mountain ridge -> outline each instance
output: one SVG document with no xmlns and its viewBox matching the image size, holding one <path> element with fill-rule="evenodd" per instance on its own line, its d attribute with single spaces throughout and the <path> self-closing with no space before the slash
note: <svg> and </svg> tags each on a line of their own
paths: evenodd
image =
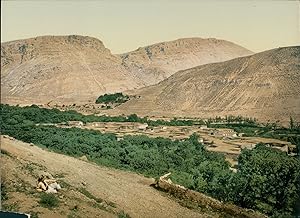
<svg viewBox="0 0 300 218">
<path fill-rule="evenodd" d="M 144 64 L 144 57 L 145 53 L 139 54 L 134 54 L 129 52 L 130 60 L 124 61 L 124 55 L 113 55 L 109 49 L 105 47 L 102 41 L 94 37 L 74 35 L 69 35 L 65 36 L 44 36 L 1 43 L 1 96 L 4 102 L 19 102 L 26 101 L 30 103 L 45 103 L 51 101 L 55 101 L 59 103 L 70 102 L 74 103 L 79 102 L 93 102 L 99 95 L 103 94 L 135 89 L 150 85 L 155 84 L 173 74 L 177 70 L 176 65 L 186 68 L 190 68 L 193 64 L 198 63 L 200 59 L 205 62 L 224 58 L 223 56 L 228 53 L 237 56 L 248 54 L 249 51 L 237 45 L 226 41 L 225 45 L 221 48 L 225 40 L 189 38 L 160 43 L 167 46 L 166 53 L 170 47 L 173 51 L 177 42 L 181 45 L 175 49 L 177 51 L 176 55 L 160 56 L 156 55 L 153 49 L 153 57 L 160 60 L 152 63 Z M 205 54 L 208 50 L 214 57 L 205 59 L 203 55 L 198 52 L 201 48 Z M 195 61 L 189 62 L 191 54 L 194 57 Z M 182 46 L 189 47 L 183 50 Z M 204 46 L 209 42 L 210 46 Z M 136 59 L 130 57 L 134 55 Z M 160 65 L 165 67 L 161 69 Z M 197 55 L 201 56 L 199 59 Z"/>
<path fill-rule="evenodd" d="M 140 47 L 133 51 L 118 55 L 122 58 L 122 64 L 131 71 L 135 72 L 136 75 L 143 80 L 148 82 L 147 85 L 152 85 L 165 79 L 180 70 L 186 69 L 204 64 L 229 60 L 237 57 L 251 55 L 253 52 L 238 45 L 232 42 L 224 40 L 212 38 L 204 38 L 195 37 L 191 38 L 182 38 L 170 41 L 158 43 L 143 47 Z"/>
<path fill-rule="evenodd" d="M 141 96 L 139 99 L 134 99 L 120 106 L 110 113 L 114 114 L 116 110 L 119 113 L 136 113 L 142 116 L 185 116 L 206 117 L 224 115 L 233 115 L 252 116 L 264 121 L 272 119 L 273 121 L 283 119 L 287 120 L 291 116 L 300 121 L 300 46 L 287 47 L 274 49 L 259 53 L 250 56 L 237 58 L 223 62 L 203 65 L 185 70 L 179 71 L 165 80 L 155 85 L 137 90 L 135 94 Z"/>
</svg>

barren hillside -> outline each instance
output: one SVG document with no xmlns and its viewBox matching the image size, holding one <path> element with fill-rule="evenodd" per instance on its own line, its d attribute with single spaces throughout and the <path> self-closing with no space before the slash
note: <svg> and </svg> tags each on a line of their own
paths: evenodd
<svg viewBox="0 0 300 218">
<path fill-rule="evenodd" d="M 174 73 L 178 70 L 190 68 L 197 65 L 231 59 L 232 58 L 251 54 L 251 52 L 237 45 L 223 40 L 194 38 L 192 39 L 181 39 L 170 42 L 166 42 L 153 45 L 122 55 L 113 55 L 103 44 L 100 40 L 90 37 L 71 35 L 69 36 L 45 36 L 22 40 L 7 42 L 1 44 L 1 92 L 2 102 L 15 103 L 47 103 L 51 101 L 59 103 L 74 103 L 92 101 L 93 103 L 99 95 L 106 93 L 110 93 L 144 87 L 145 85 L 155 84 Z"/>
<path fill-rule="evenodd" d="M 141 115 L 190 116 L 200 116 L 204 117 L 228 114 L 250 116 L 255 117 L 263 121 L 272 120 L 288 120 L 290 115 L 300 121 L 300 46 L 294 47 L 279 48 L 271 50 L 245 57 L 235 59 L 220 63 L 209 64 L 178 72 L 169 78 L 156 85 L 142 89 L 135 93 L 141 96 L 141 98 L 132 100 L 120 106 L 111 113 L 136 113 Z"/>
<path fill-rule="evenodd" d="M 202 38 L 183 38 L 177 40 L 159 43 L 144 47 L 141 47 L 134 51 L 120 55 L 123 62 L 122 64 L 130 71 L 134 73 L 137 77 L 146 82 L 147 85 L 155 84 L 178 71 L 209 63 L 224 61 L 238 57 L 250 55 L 254 53 L 240 46 L 228 41 L 211 38 L 204 39 Z"/>
<path fill-rule="evenodd" d="M 106 48 L 100 40 L 94 38 L 81 36 L 72 35 L 70 36 L 46 36 L 9 42 L 1 44 L 1 94 L 4 101 L 8 98 L 33 103 L 39 102 L 44 103 L 52 100 L 64 102 L 76 102 L 89 100 L 93 100 L 101 94 L 106 93 L 137 88 L 143 86 L 142 82 L 124 68 L 121 64 L 121 58 L 111 54 L 110 50 Z"/>
<path fill-rule="evenodd" d="M 4 152 L 1 157 L 2 177 L 8 193 L 8 200 L 2 203 L 17 211 L 39 214 L 39 217 L 117 217 L 121 210 L 133 217 L 218 217 L 188 209 L 184 207 L 167 197 L 167 195 L 158 191 L 150 186 L 154 179 L 148 178 L 132 173 L 103 167 L 74 158 L 52 152 L 47 151 L 35 146 L 2 136 L 1 139 L 1 148 Z M 38 194 L 35 190 L 36 181 L 40 172 L 51 173 L 58 181 L 62 185 L 62 189 L 58 195 L 60 199 L 60 204 L 58 208 L 51 210 L 41 207 L 38 203 Z M 103 199 L 102 203 L 98 204 L 94 199 Z"/>
</svg>

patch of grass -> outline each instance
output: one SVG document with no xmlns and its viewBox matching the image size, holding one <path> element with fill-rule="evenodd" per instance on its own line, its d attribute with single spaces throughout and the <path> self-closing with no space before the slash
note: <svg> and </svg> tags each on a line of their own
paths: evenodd
<svg viewBox="0 0 300 218">
<path fill-rule="evenodd" d="M 27 163 L 24 167 L 24 169 L 30 172 L 30 174 L 32 174 L 35 168 L 33 164 L 31 163 Z"/>
<path fill-rule="evenodd" d="M 58 206 L 59 204 L 59 200 L 54 194 L 50 193 L 49 194 L 45 193 L 41 193 L 40 198 L 39 204 L 42 206 L 50 209 Z"/>
<path fill-rule="evenodd" d="M 12 211 L 17 212 L 19 210 L 19 206 L 17 202 L 15 202 L 11 204 L 3 204 L 2 206 L 2 210 L 5 211 Z"/>
<path fill-rule="evenodd" d="M 78 191 L 85 195 L 87 197 L 94 200 L 98 203 L 102 203 L 103 201 L 103 200 L 95 196 L 89 192 L 85 189 L 84 188 L 80 188 L 79 190 L 78 188 Z"/>
<path fill-rule="evenodd" d="M 54 176 L 57 178 L 66 178 L 64 177 L 68 174 L 62 172 L 57 174 Z"/>
<path fill-rule="evenodd" d="M 14 173 L 16 174 L 14 174 L 16 183 L 14 186 L 14 190 L 17 192 L 29 194 L 34 194 L 35 192 L 32 187 L 31 184 L 21 179 L 18 174 Z"/>
<path fill-rule="evenodd" d="M 130 218 L 130 215 L 126 213 L 123 211 L 122 211 L 118 213 L 118 218 Z"/>
<path fill-rule="evenodd" d="M 62 180 L 60 180 L 59 183 L 60 184 L 62 188 L 69 188 L 72 186 L 70 184 Z"/>
<path fill-rule="evenodd" d="M 75 211 L 71 211 L 67 216 L 67 218 L 79 218 L 80 216 L 76 214 L 76 212 Z"/>
<path fill-rule="evenodd" d="M 1 182 L 1 191 L 0 189 L 1 193 L 1 201 L 4 201 L 8 199 L 7 192 L 7 188 L 5 184 L 3 183 L 5 182 Z"/>
<path fill-rule="evenodd" d="M 30 214 L 30 217 L 33 218 L 39 218 L 39 216 L 40 212 L 33 211 L 29 211 L 25 213 Z"/>
<path fill-rule="evenodd" d="M 78 211 L 79 207 L 79 205 L 76 205 L 70 209 L 75 212 Z"/>
<path fill-rule="evenodd" d="M 116 203 L 109 201 L 105 203 L 108 203 L 106 204 L 114 208 L 116 208 Z"/>
<path fill-rule="evenodd" d="M 84 188 L 83 187 L 79 189 L 78 190 L 78 191 L 90 199 L 94 200 L 96 202 L 91 202 L 89 203 L 92 207 L 101 209 L 111 213 L 116 213 L 108 206 L 116 208 L 116 204 L 112 202 L 107 202 L 102 199 L 95 196 L 88 191 Z"/>
<path fill-rule="evenodd" d="M 11 157 L 13 156 L 7 151 L 2 149 L 1 149 L 1 154 Z"/>
</svg>

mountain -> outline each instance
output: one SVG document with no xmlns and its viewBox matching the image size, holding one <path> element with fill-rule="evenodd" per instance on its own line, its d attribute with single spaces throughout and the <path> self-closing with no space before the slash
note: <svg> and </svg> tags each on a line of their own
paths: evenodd
<svg viewBox="0 0 300 218">
<path fill-rule="evenodd" d="M 68 36 L 45 36 L 3 43 L 1 45 L 1 75 L 2 99 L 10 98 L 15 99 L 27 100 L 32 103 L 37 102 L 48 102 L 52 100 L 66 102 L 73 102 L 84 101 L 97 98 L 100 94 L 137 88 L 143 86 L 143 82 L 136 78 L 121 65 L 121 59 L 113 54 L 105 47 L 101 41 L 95 38 L 74 35 Z"/>
<path fill-rule="evenodd" d="M 129 114 L 136 113 L 140 115 L 157 116 L 190 116 L 207 117 L 219 115 L 239 115 L 255 117 L 262 121 L 273 120 L 287 120 L 291 116 L 300 121 L 300 46 L 279 48 L 219 63 L 207 64 L 186 70 L 180 71 L 156 85 L 144 88 L 133 93 L 141 97 L 129 101 L 115 109 L 112 113 L 122 113 Z"/>
<path fill-rule="evenodd" d="M 202 38 L 183 38 L 172 41 L 159 43 L 144 47 L 138 48 L 137 50 L 119 55 L 122 59 L 122 64 L 130 71 L 134 73 L 137 77 L 146 82 L 146 85 L 153 85 L 165 79 L 178 71 L 209 63 L 224 61 L 239 57 L 253 54 L 254 53 L 240 46 L 228 41 L 211 38 L 204 39 Z"/>
<path fill-rule="evenodd" d="M 74 35 L 68 36 L 44 36 L 27 39 L 1 43 L 1 92 L 2 102 L 19 103 L 46 103 L 51 101 L 61 103 L 73 103 L 90 101 L 94 102 L 97 97 L 102 94 L 134 89 L 157 83 L 180 69 L 186 69 L 201 64 L 218 61 L 251 54 L 251 52 L 241 47 L 227 41 L 212 39 L 202 39 L 198 38 L 182 39 L 157 44 L 142 48 L 135 51 L 120 55 L 114 55 L 103 44 L 100 40 L 91 37 Z"/>
</svg>

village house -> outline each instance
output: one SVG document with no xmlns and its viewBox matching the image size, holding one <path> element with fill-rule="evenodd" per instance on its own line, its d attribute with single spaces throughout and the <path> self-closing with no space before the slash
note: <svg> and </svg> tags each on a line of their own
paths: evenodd
<svg viewBox="0 0 300 218">
<path fill-rule="evenodd" d="M 84 125 L 82 121 L 69 121 L 66 123 L 70 126 L 73 126 L 80 127 Z"/>
<path fill-rule="evenodd" d="M 148 125 L 147 123 L 143 123 L 145 124 L 140 124 L 137 128 L 139 129 L 137 130 L 142 130 L 143 131 L 147 129 Z"/>
<path fill-rule="evenodd" d="M 215 129 L 211 131 L 210 134 L 216 137 L 220 137 L 233 138 L 237 137 L 237 133 L 232 129 Z"/>
</svg>

